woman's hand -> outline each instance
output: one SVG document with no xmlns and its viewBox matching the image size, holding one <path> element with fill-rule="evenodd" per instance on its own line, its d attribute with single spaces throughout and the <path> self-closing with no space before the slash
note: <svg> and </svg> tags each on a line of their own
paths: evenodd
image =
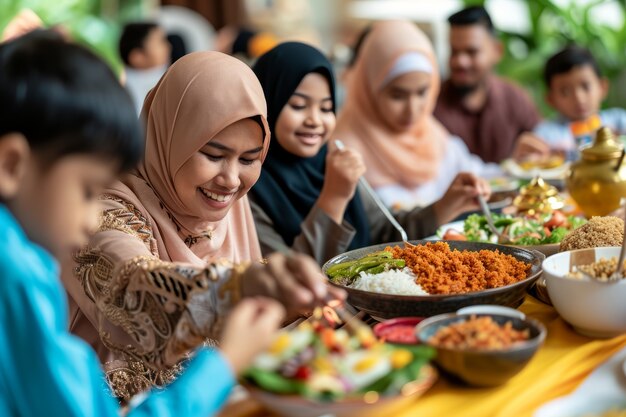
<svg viewBox="0 0 626 417">
<path fill-rule="evenodd" d="M 435 213 L 437 218 L 438 225 L 442 225 L 451 221 L 463 213 L 469 211 L 473 211 L 480 208 L 477 198 L 478 195 L 482 195 L 487 202 L 492 193 L 489 184 L 484 180 L 470 173 L 461 172 L 457 175 L 442 198 L 434 204 Z"/>
<path fill-rule="evenodd" d="M 261 296 L 272 298 L 280 302 L 287 310 L 289 316 L 307 313 L 317 306 L 322 305 L 333 299 L 344 300 L 346 296 L 345 292 L 340 289 L 327 285 L 326 280 L 316 262 L 309 256 L 295 253 L 289 255 L 274 253 L 268 257 L 267 265 L 254 264 L 245 271 L 242 277 L 242 297 Z"/>
<path fill-rule="evenodd" d="M 241 301 L 231 313 L 225 326 L 220 342 L 220 349 L 232 368 L 234 373 L 238 374 L 250 365 L 256 355 L 265 349 L 272 341 L 284 318 L 285 310 L 278 302 L 267 298 L 257 297 L 259 298 L 248 298 Z"/>
<path fill-rule="evenodd" d="M 346 148 L 341 150 L 330 146 L 326 160 L 325 180 L 317 204 L 326 214 L 338 224 L 342 223 L 345 210 L 348 204 L 353 197 L 356 190 L 359 178 L 365 173 L 366 169 L 363 159 L 360 153 L 355 150 Z"/>
</svg>

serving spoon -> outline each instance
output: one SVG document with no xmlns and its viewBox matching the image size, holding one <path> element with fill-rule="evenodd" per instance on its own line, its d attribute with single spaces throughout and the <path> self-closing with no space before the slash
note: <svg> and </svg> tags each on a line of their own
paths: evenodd
<svg viewBox="0 0 626 417">
<path fill-rule="evenodd" d="M 488 226 L 492 233 L 498 237 L 498 243 L 503 244 L 510 243 L 510 239 L 508 235 L 499 231 L 496 227 L 494 223 L 491 211 L 486 201 L 482 195 L 478 194 L 477 198 L 482 211 L 485 217 Z"/>
<path fill-rule="evenodd" d="M 624 236 L 618 262 L 617 268 L 615 272 L 613 272 L 609 278 L 609 281 L 616 281 L 624 278 L 623 272 L 624 268 L 624 261 L 626 254 L 626 199 L 624 199 L 624 211 L 625 215 L 624 228 Z"/>
</svg>

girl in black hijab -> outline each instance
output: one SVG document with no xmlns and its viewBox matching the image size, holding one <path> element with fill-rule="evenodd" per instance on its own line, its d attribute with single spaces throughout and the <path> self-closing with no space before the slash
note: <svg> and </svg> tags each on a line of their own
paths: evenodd
<svg viewBox="0 0 626 417">
<path fill-rule="evenodd" d="M 335 88 L 332 66 L 325 56 L 312 46 L 296 42 L 290 42 L 279 45 L 260 57 L 253 69 L 262 84 L 268 106 L 268 121 L 272 136 L 270 148 L 259 180 L 249 193 L 253 213 L 263 253 L 267 254 L 279 250 L 291 249 L 312 255 L 320 263 L 342 252 L 374 243 L 398 240 L 398 235 L 367 194 L 359 192 L 357 184 L 365 169 L 361 156 L 352 149 L 339 150 L 327 143 L 335 128 Z M 429 208 L 399 214 L 399 219 L 404 225 L 411 238 L 422 237 L 435 232 L 436 226 L 433 209 Z"/>
</svg>

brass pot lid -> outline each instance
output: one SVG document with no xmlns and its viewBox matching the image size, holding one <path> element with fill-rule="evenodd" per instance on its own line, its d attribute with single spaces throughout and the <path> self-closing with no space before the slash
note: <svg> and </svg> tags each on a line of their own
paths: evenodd
<svg viewBox="0 0 626 417">
<path fill-rule="evenodd" d="M 623 151 L 623 146 L 616 138 L 612 131 L 607 127 L 601 127 L 597 132 L 594 142 L 590 145 L 584 146 L 581 150 L 582 159 L 593 161 L 601 161 L 605 160 L 616 159 L 620 157 Z"/>
<path fill-rule="evenodd" d="M 513 204 L 519 212 L 525 212 L 529 214 L 542 213 L 548 213 L 561 208 L 564 206 L 564 202 L 557 189 L 553 186 L 544 181 L 542 177 L 537 176 L 532 179 L 530 183 L 520 189 L 520 194 L 514 200 Z"/>
</svg>

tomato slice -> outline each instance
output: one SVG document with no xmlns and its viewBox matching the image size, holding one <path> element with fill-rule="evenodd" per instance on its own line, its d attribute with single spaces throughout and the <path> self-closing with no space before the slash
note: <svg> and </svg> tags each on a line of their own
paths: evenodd
<svg viewBox="0 0 626 417">
<path fill-rule="evenodd" d="M 468 240 L 464 234 L 453 229 L 447 229 L 442 238 L 444 240 L 449 240 L 464 241 Z"/>
</svg>

